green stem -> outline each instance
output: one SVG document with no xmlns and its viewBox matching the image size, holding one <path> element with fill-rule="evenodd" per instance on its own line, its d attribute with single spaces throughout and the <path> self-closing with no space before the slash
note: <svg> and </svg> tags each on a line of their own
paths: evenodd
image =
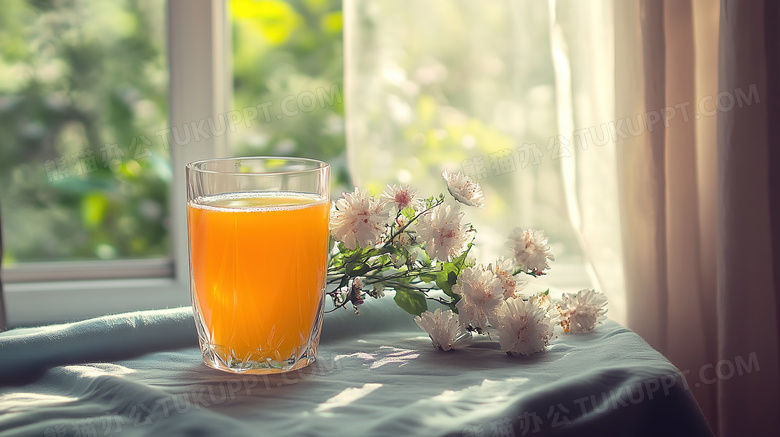
<svg viewBox="0 0 780 437">
<path fill-rule="evenodd" d="M 443 299 L 444 298 L 432 297 L 426 296 L 426 299 L 435 301 L 444 305 L 448 305 L 448 306 L 453 302 Z"/>
<path fill-rule="evenodd" d="M 382 245 L 383 248 L 392 243 L 393 239 L 402 233 L 414 222 L 420 217 L 424 214 L 433 209 L 444 203 L 444 199 L 437 199 L 431 206 L 422 211 L 416 215 L 408 222 L 396 232 L 391 234 L 390 238 Z"/>
<path fill-rule="evenodd" d="M 460 263 L 457 268 L 457 275 L 460 276 L 462 268 L 466 263 L 467 262 L 465 262 L 468 256 L 468 254 L 473 246 L 474 241 L 474 237 L 471 242 L 467 247 L 467 249 L 463 257 L 464 262 Z"/>
</svg>

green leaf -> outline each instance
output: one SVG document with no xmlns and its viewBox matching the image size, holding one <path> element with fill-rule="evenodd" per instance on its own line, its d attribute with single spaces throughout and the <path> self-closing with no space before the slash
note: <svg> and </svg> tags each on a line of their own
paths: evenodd
<svg viewBox="0 0 780 437">
<path fill-rule="evenodd" d="M 418 317 L 423 312 L 427 310 L 427 301 L 424 294 L 418 290 L 396 289 L 394 300 L 398 306 L 407 312 Z"/>
<path fill-rule="evenodd" d="M 452 287 L 457 281 L 458 274 L 457 271 L 457 267 L 452 263 L 442 263 L 442 269 L 436 276 L 435 283 L 444 293 L 451 297 L 455 297 L 457 295 L 452 291 Z"/>
<path fill-rule="evenodd" d="M 378 249 L 372 248 L 366 248 L 368 249 L 364 249 L 364 259 L 369 259 L 380 255 L 384 252 L 382 252 Z"/>
<path fill-rule="evenodd" d="M 406 207 L 400 212 L 409 220 L 413 219 L 416 215 L 416 211 L 411 207 Z"/>
<path fill-rule="evenodd" d="M 371 267 L 365 263 L 358 263 L 350 262 L 345 266 L 345 271 L 349 276 L 354 277 L 361 276 L 370 270 Z"/>
<path fill-rule="evenodd" d="M 341 252 L 331 257 L 329 267 L 336 268 L 336 269 L 340 268 L 344 266 L 344 256 Z"/>
<path fill-rule="evenodd" d="M 425 282 L 435 282 L 438 276 L 437 273 L 422 273 L 418 275 L 420 279 Z"/>
<path fill-rule="evenodd" d="M 425 250 L 424 250 L 419 246 L 418 246 L 413 249 L 417 251 L 417 259 L 423 266 L 428 267 L 432 265 L 430 257 Z"/>
<path fill-rule="evenodd" d="M 441 270 L 437 274 L 435 280 L 436 285 L 446 294 L 454 299 L 459 300 L 460 296 L 453 292 L 452 288 L 457 282 L 457 280 L 463 268 L 468 266 L 466 260 L 473 243 L 469 243 L 467 249 L 459 256 L 451 262 L 447 262 L 441 263 L 442 267 Z"/>
<path fill-rule="evenodd" d="M 360 259 L 364 252 L 365 251 L 361 248 L 357 247 L 359 248 L 352 250 L 346 249 L 345 245 L 343 249 L 341 249 L 345 256 L 345 260 L 348 262 L 352 262 Z"/>
<path fill-rule="evenodd" d="M 380 255 L 394 253 L 398 251 L 397 247 L 391 246 L 384 246 L 377 249 L 371 249 L 377 254 L 375 255 Z"/>
<path fill-rule="evenodd" d="M 450 286 L 454 286 L 456 284 L 458 277 L 458 275 L 453 271 L 451 271 L 448 273 L 447 280 Z"/>
<path fill-rule="evenodd" d="M 377 265 L 384 266 L 389 264 L 390 262 L 390 256 L 388 255 L 382 255 L 378 257 L 377 257 L 375 262 L 374 265 L 377 266 Z"/>
<path fill-rule="evenodd" d="M 395 278 L 394 277 L 393 282 L 397 283 L 400 285 L 408 285 L 412 283 L 415 278 L 412 276 L 406 276 L 404 277 Z"/>
<path fill-rule="evenodd" d="M 469 253 L 473 245 L 473 242 L 470 242 L 468 245 L 466 250 L 459 256 L 452 260 L 452 264 L 457 265 L 458 273 L 464 267 L 470 267 L 466 261 Z"/>
</svg>

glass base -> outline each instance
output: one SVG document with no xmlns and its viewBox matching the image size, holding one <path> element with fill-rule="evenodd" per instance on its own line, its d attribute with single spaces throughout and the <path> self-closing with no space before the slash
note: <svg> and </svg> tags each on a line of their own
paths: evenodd
<svg viewBox="0 0 780 437">
<path fill-rule="evenodd" d="M 296 359 L 291 358 L 282 362 L 276 361 L 269 358 L 264 360 L 227 361 L 222 359 L 218 353 L 206 344 L 201 344 L 201 349 L 204 363 L 209 367 L 226 372 L 237 374 L 271 374 L 282 373 L 302 369 L 315 362 L 316 358 L 316 346 L 312 345 L 300 356 Z"/>
<path fill-rule="evenodd" d="M 289 344 L 285 347 L 284 352 L 268 348 L 251 351 L 243 350 L 238 353 L 230 346 L 216 343 L 213 334 L 209 330 L 202 316 L 197 300 L 193 298 L 193 307 L 196 327 L 198 334 L 200 347 L 204 363 L 209 367 L 234 374 L 272 374 L 288 372 L 302 369 L 315 362 L 319 344 L 323 318 L 324 300 L 324 289 L 316 309 L 316 314 L 308 337 L 296 332 L 296 338 L 300 338 L 300 343 L 294 346 L 292 352 Z M 274 343 L 270 341 L 265 343 Z"/>
<path fill-rule="evenodd" d="M 249 353 L 237 354 L 229 347 L 215 344 L 201 317 L 196 302 L 194 306 L 196 327 L 198 332 L 200 347 L 204 363 L 209 367 L 234 374 L 271 374 L 282 373 L 302 369 L 315 362 L 319 344 L 323 315 L 323 299 L 320 303 L 318 312 L 312 329 L 306 341 L 295 349 L 293 353 L 286 359 L 277 360 L 270 357 L 277 357 L 281 355 L 278 351 L 270 350 L 259 350 Z"/>
</svg>

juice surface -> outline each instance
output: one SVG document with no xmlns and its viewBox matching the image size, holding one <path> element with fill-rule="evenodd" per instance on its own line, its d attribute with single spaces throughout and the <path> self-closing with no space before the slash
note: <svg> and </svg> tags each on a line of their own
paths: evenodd
<svg viewBox="0 0 780 437">
<path fill-rule="evenodd" d="M 302 352 L 306 346 L 320 310 L 327 265 L 329 204 L 326 200 L 306 195 L 236 193 L 199 199 L 187 205 L 193 296 L 214 349 L 225 362 L 263 361 L 269 359 L 280 362 Z"/>
</svg>

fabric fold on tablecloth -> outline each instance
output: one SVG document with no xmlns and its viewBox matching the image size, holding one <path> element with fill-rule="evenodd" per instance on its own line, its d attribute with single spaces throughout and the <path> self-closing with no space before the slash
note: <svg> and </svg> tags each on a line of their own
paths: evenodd
<svg viewBox="0 0 780 437">
<path fill-rule="evenodd" d="M 709 437 L 713 436 L 675 367 L 632 332 L 611 321 L 586 334 L 559 336 L 547 351 L 528 357 L 509 357 L 500 352 L 495 338 L 477 337 L 467 349 L 445 353 L 437 350 L 408 316 L 388 298 L 364 304 L 358 316 L 348 309 L 326 315 L 317 362 L 307 368 L 281 375 L 232 375 L 203 366 L 190 308 L 121 314 L 65 325 L 13 330 L 0 335 L 0 372 L 7 381 L 0 383 L 0 437 L 109 435 L 126 436 L 367 436 L 475 436 L 479 435 L 586 436 L 608 435 Z"/>
<path fill-rule="evenodd" d="M 129 358 L 156 351 L 170 350 L 197 345 L 197 335 L 192 310 L 190 306 L 170 309 L 141 311 L 100 317 L 77 322 L 39 327 L 15 329 L 0 334 L 0 382 L 22 381 L 52 366 L 92 361 L 109 361 Z M 355 315 L 352 310 L 343 309 L 327 314 L 322 333 L 322 340 L 333 340 L 353 335 L 357 332 L 373 332 L 388 329 L 410 328 L 415 326 L 410 316 L 401 310 L 389 298 L 361 306 L 361 315 Z"/>
<path fill-rule="evenodd" d="M 38 373 L 52 366 L 91 361 L 108 361 L 136 356 L 148 352 L 181 348 L 198 344 L 191 307 L 170 309 L 143 311 L 112 315 L 72 323 L 30 328 L 13 329 L 0 334 L 0 382 L 13 382 Z"/>
</svg>

